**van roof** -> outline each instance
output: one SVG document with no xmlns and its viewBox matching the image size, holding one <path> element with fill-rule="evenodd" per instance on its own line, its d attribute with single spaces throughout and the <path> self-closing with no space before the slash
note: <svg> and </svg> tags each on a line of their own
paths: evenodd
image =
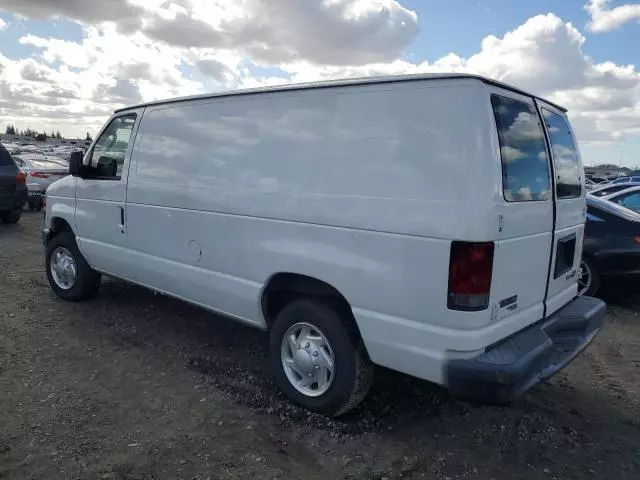
<svg viewBox="0 0 640 480">
<path fill-rule="evenodd" d="M 237 95 L 255 94 L 269 92 L 290 91 L 343 86 L 390 83 L 442 79 L 476 79 L 488 84 L 541 100 L 565 112 L 565 108 L 547 100 L 507 84 L 480 75 L 463 73 L 425 73 L 423 74 L 393 75 L 373 77 L 363 77 L 334 80 L 281 85 L 229 91 L 223 91 L 147 102 L 115 110 L 116 113 L 136 108 L 194 100 Z"/>
</svg>

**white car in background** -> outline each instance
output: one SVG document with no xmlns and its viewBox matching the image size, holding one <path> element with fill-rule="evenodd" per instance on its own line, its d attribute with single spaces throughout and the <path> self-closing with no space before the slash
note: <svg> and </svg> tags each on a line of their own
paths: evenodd
<svg viewBox="0 0 640 480">
<path fill-rule="evenodd" d="M 68 165 L 64 160 L 57 157 L 47 156 L 35 154 L 20 154 L 13 157 L 17 166 L 25 173 L 28 191 L 28 205 L 31 210 L 41 210 L 42 206 L 42 197 L 50 184 L 68 175 Z"/>
</svg>

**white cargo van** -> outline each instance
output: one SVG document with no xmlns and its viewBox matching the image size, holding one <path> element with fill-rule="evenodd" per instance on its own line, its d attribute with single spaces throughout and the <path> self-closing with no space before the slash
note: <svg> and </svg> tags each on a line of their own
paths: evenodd
<svg viewBox="0 0 640 480">
<path fill-rule="evenodd" d="M 344 413 L 361 402 L 371 384 L 374 363 L 445 386 L 454 394 L 484 402 L 507 403 L 565 365 L 592 340 L 602 326 L 605 306 L 601 301 L 576 295 L 585 219 L 585 192 L 581 160 L 564 109 L 513 87 L 477 76 L 442 74 L 347 80 L 215 94 L 148 103 L 115 112 L 83 158 L 74 154 L 69 176 L 48 187 L 45 222 L 46 270 L 52 289 L 64 300 L 83 300 L 96 292 L 103 273 L 165 293 L 270 332 L 272 364 L 278 385 L 288 397 L 307 408 L 333 415 Z"/>
</svg>

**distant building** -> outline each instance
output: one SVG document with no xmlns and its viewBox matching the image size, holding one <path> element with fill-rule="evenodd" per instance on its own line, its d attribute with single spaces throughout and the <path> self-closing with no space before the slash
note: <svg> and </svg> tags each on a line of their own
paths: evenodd
<svg viewBox="0 0 640 480">
<path fill-rule="evenodd" d="M 621 167 L 614 165 L 599 165 L 597 166 L 585 166 L 584 168 L 585 176 L 590 177 L 598 178 L 611 179 L 617 178 L 621 176 L 627 176 L 632 170 L 626 167 Z"/>
</svg>

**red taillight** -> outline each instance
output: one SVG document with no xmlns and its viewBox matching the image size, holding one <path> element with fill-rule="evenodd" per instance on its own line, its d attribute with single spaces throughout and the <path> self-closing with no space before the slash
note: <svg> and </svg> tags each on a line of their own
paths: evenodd
<svg viewBox="0 0 640 480">
<path fill-rule="evenodd" d="M 634 242 L 637 244 L 640 244 L 640 236 L 635 236 L 634 238 Z"/>
<path fill-rule="evenodd" d="M 449 309 L 472 311 L 483 310 L 487 308 L 489 303 L 494 251 L 494 243 L 471 243 L 454 241 L 451 246 L 448 292 L 448 305 Z"/>
<path fill-rule="evenodd" d="M 33 177 L 46 179 L 50 177 L 51 174 L 50 173 L 38 172 L 30 172 L 31 176 Z"/>
<path fill-rule="evenodd" d="M 27 183 L 26 182 L 26 177 L 24 173 L 22 172 L 18 172 L 16 175 L 16 183 L 21 184 Z"/>
</svg>

